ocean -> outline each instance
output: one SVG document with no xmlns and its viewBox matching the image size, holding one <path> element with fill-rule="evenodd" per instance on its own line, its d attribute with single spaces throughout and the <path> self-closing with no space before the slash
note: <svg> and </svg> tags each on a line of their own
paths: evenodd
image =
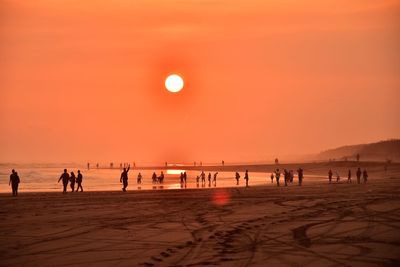
<svg viewBox="0 0 400 267">
<path fill-rule="evenodd" d="M 9 178 L 12 168 L 16 170 L 20 178 L 19 192 L 62 192 L 62 182 L 57 182 L 65 167 L 69 172 L 73 171 L 77 176 L 77 170 L 81 170 L 83 177 L 82 183 L 84 191 L 119 191 L 123 188 L 120 179 L 122 170 L 119 168 L 88 168 L 82 164 L 0 164 L 0 193 L 11 192 L 11 188 L 9 185 Z M 200 171 L 187 171 L 187 182 L 186 186 L 180 184 L 180 171 L 184 171 L 184 166 L 181 170 L 173 170 L 167 169 L 163 170 L 165 177 L 163 184 L 153 184 L 151 178 L 153 171 L 149 170 L 131 169 L 128 174 L 129 177 L 127 190 L 157 190 L 195 188 L 202 189 L 207 188 L 236 187 L 235 172 L 219 172 L 217 178 L 216 184 L 213 183 L 213 177 L 210 184 L 208 181 L 208 172 L 206 172 L 206 183 L 202 185 L 201 180 L 199 184 L 196 183 L 196 176 L 200 175 Z M 249 172 L 249 185 L 254 186 L 263 185 L 276 186 L 276 183 L 271 184 L 270 173 L 254 172 Z M 245 186 L 244 176 L 244 172 L 241 172 L 239 187 Z M 137 184 L 137 176 L 139 172 L 142 174 L 142 184 Z M 320 176 L 312 175 L 312 182 L 324 179 Z M 161 170 L 156 170 L 157 177 L 160 175 Z M 311 177 L 305 174 L 305 182 Z M 295 176 L 294 184 L 297 184 L 297 177 Z M 281 175 L 281 184 L 283 184 L 283 179 Z M 215 172 L 211 172 L 212 178 Z M 71 191 L 70 186 L 67 190 Z"/>
</svg>

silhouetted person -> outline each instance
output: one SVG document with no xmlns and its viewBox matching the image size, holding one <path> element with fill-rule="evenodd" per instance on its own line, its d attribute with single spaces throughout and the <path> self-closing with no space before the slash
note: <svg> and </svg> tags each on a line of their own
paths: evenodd
<svg viewBox="0 0 400 267">
<path fill-rule="evenodd" d="M 213 179 L 214 186 L 216 186 L 218 172 L 216 172 L 215 174 L 214 172 Z"/>
<path fill-rule="evenodd" d="M 271 182 L 272 184 L 274 179 L 274 174 L 272 172 L 270 176 Z"/>
<path fill-rule="evenodd" d="M 235 178 L 237 182 L 237 185 L 239 185 L 240 174 L 237 172 L 235 174 Z"/>
<path fill-rule="evenodd" d="M 280 171 L 279 169 L 276 169 L 275 174 L 277 184 L 278 188 L 280 185 L 280 174 L 281 176 Z"/>
<path fill-rule="evenodd" d="M 299 186 L 303 185 L 302 184 L 303 178 L 304 178 L 303 169 L 301 168 L 300 167 L 297 171 L 298 174 Z"/>
<path fill-rule="evenodd" d="M 111 170 L 113 167 L 113 163 L 111 161 L 110 166 Z"/>
<path fill-rule="evenodd" d="M 212 176 L 210 172 L 208 175 L 209 188 L 211 185 L 211 180 Z"/>
<path fill-rule="evenodd" d="M 168 165 L 167 161 L 166 163 L 165 161 L 165 167 L 169 166 Z"/>
<path fill-rule="evenodd" d="M 364 183 L 366 183 L 368 179 L 368 174 L 366 169 L 364 169 L 363 174 L 363 179 Z"/>
<path fill-rule="evenodd" d="M 288 172 L 285 168 L 284 170 L 284 178 L 285 186 L 287 186 L 288 178 L 289 173 Z"/>
<path fill-rule="evenodd" d="M 152 176 L 152 180 L 153 184 L 157 183 L 157 176 L 155 172 L 153 172 Z"/>
<path fill-rule="evenodd" d="M 142 182 L 142 176 L 140 172 L 139 173 L 137 177 L 137 184 L 141 184 Z"/>
<path fill-rule="evenodd" d="M 329 183 L 331 183 L 333 174 L 332 170 L 330 169 L 328 173 L 328 177 Z"/>
<path fill-rule="evenodd" d="M 336 182 L 338 183 L 340 180 L 340 176 L 338 172 L 336 172 Z"/>
<path fill-rule="evenodd" d="M 202 171 L 200 176 L 201 176 L 202 185 L 203 184 L 205 184 L 205 176 L 206 176 L 204 172 L 205 171 Z"/>
<path fill-rule="evenodd" d="M 64 171 L 62 175 L 60 177 L 58 181 L 58 184 L 62 179 L 63 185 L 63 193 L 66 193 L 67 192 L 67 188 L 69 180 L 69 175 L 66 168 L 65 170 L 64 168 Z"/>
<path fill-rule="evenodd" d="M 186 170 L 183 174 L 183 175 L 185 186 L 186 189 L 187 178 L 187 175 Z"/>
<path fill-rule="evenodd" d="M 197 174 L 196 179 L 197 187 L 199 184 L 200 176 L 198 175 Z"/>
<path fill-rule="evenodd" d="M 223 167 L 225 163 L 223 159 L 222 161 L 222 165 Z"/>
<path fill-rule="evenodd" d="M 183 184 L 184 179 L 183 172 L 181 172 L 180 175 L 180 183 Z"/>
<path fill-rule="evenodd" d="M 351 171 L 349 168 L 348 174 L 348 178 L 347 183 L 351 183 L 352 181 L 351 182 L 352 173 L 351 175 Z"/>
<path fill-rule="evenodd" d="M 121 172 L 120 182 L 124 183 L 123 184 L 123 186 L 122 190 L 125 192 L 128 185 L 128 174 L 130 167 L 129 165 L 128 168 L 124 168 L 122 174 Z M 121 165 L 122 167 L 122 164 Z"/>
<path fill-rule="evenodd" d="M 289 179 L 290 183 L 292 183 L 294 179 L 294 172 L 295 171 L 291 170 L 289 172 Z"/>
<path fill-rule="evenodd" d="M 80 187 L 81 191 L 82 192 L 83 192 L 82 181 L 83 181 L 83 177 L 79 169 L 77 172 L 78 173 L 77 176 L 76 180 L 77 186 L 76 192 L 77 190 L 78 192 Z"/>
<path fill-rule="evenodd" d="M 13 169 L 11 175 L 10 174 L 9 187 L 11 184 L 12 190 L 13 197 L 18 195 L 18 188 L 20 181 L 19 177 L 17 172 Z"/>
<path fill-rule="evenodd" d="M 279 161 L 277 157 L 275 160 L 275 163 L 276 165 L 279 164 Z"/>
<path fill-rule="evenodd" d="M 360 184 L 361 180 L 361 176 L 362 172 L 360 168 L 358 168 L 356 174 L 357 179 L 357 183 Z"/>
<path fill-rule="evenodd" d="M 164 180 L 164 174 L 162 170 L 159 178 L 159 182 L 162 184 Z"/>
<path fill-rule="evenodd" d="M 248 187 L 248 182 L 249 178 L 248 171 L 247 169 L 245 172 L 244 180 L 246 181 L 246 187 Z"/>
<path fill-rule="evenodd" d="M 88 171 L 90 168 L 90 163 L 88 161 L 87 166 Z"/>
<path fill-rule="evenodd" d="M 70 177 L 70 186 L 73 193 L 75 191 L 75 187 L 76 177 L 74 173 L 75 172 L 71 172 Z"/>
</svg>

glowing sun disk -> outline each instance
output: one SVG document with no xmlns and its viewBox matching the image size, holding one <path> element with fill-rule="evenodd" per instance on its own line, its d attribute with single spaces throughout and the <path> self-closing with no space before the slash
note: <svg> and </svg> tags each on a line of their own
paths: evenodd
<svg viewBox="0 0 400 267">
<path fill-rule="evenodd" d="M 172 74 L 168 76 L 165 81 L 165 86 L 167 90 L 174 93 L 178 92 L 182 89 L 184 85 L 184 81 L 183 80 L 179 75 L 176 74 Z"/>
</svg>

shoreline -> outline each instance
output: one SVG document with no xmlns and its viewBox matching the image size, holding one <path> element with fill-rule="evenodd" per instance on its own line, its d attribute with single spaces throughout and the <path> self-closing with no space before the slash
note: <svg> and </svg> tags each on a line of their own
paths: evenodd
<svg viewBox="0 0 400 267">
<path fill-rule="evenodd" d="M 250 185 L 247 187 L 243 185 L 235 186 L 215 187 L 181 188 L 169 188 L 141 189 L 133 189 L 129 190 L 129 186 L 126 192 L 119 190 L 89 190 L 81 192 L 73 192 L 69 191 L 66 193 L 62 193 L 62 188 L 58 191 L 20 191 L 17 197 L 12 196 L 11 192 L 0 192 L 0 197 L 9 196 L 15 198 L 20 198 L 21 196 L 46 195 L 63 195 L 61 196 L 94 194 L 103 195 L 109 194 L 128 195 L 136 194 L 134 195 L 168 192 L 170 191 L 175 192 L 194 192 L 205 191 L 209 192 L 220 191 L 249 190 L 256 189 L 281 190 L 298 188 L 298 190 L 313 188 L 344 186 L 353 187 L 363 187 L 371 185 L 384 184 L 388 182 L 383 179 L 377 179 L 373 181 L 369 180 L 366 184 L 362 182 L 359 184 L 353 179 L 352 183 L 347 183 L 344 179 L 340 182 L 333 181 L 331 184 L 327 181 L 316 181 L 308 182 L 307 180 L 303 180 L 302 186 L 299 186 L 296 178 L 293 183 L 285 186 L 283 181 L 281 181 L 281 185 L 277 187 L 276 182 L 269 184 L 264 184 Z M 400 180 L 400 177 L 391 177 L 388 179 L 396 179 Z M 161 186 L 158 183 L 157 186 Z"/>
</svg>

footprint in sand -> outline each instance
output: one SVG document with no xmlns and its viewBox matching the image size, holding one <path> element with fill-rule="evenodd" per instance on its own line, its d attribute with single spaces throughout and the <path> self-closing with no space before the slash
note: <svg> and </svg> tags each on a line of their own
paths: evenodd
<svg viewBox="0 0 400 267">
<path fill-rule="evenodd" d="M 156 261 L 160 262 L 163 260 L 156 257 L 152 256 L 151 259 Z"/>
<path fill-rule="evenodd" d="M 161 252 L 160 255 L 164 257 L 170 257 L 170 254 L 165 252 Z"/>
</svg>

